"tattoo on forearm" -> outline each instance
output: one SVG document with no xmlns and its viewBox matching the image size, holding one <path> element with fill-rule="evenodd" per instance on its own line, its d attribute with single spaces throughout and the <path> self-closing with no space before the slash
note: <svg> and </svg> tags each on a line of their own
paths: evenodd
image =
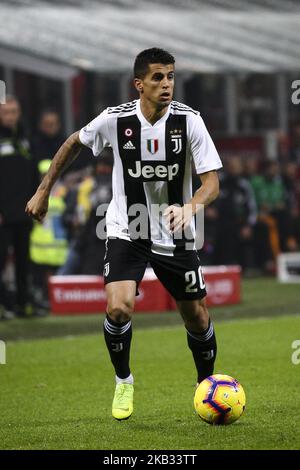
<svg viewBox="0 0 300 470">
<path fill-rule="evenodd" d="M 78 133 L 75 133 L 70 136 L 59 149 L 55 155 L 52 162 L 49 170 L 40 184 L 39 189 L 49 191 L 63 171 L 74 161 L 80 152 L 82 145 L 78 141 L 77 137 Z"/>
</svg>

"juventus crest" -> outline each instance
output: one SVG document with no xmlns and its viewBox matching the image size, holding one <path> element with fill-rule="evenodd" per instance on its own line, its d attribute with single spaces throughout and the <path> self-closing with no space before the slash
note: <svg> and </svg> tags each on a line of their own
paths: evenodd
<svg viewBox="0 0 300 470">
<path fill-rule="evenodd" d="M 182 148 L 182 139 L 181 135 L 173 135 L 171 138 L 171 140 L 174 144 L 173 152 L 177 154 L 181 152 Z"/>
<path fill-rule="evenodd" d="M 105 264 L 104 267 L 104 276 L 107 277 L 109 273 L 110 268 L 109 263 L 109 262 Z"/>
<path fill-rule="evenodd" d="M 172 131 L 171 132 L 171 141 L 174 145 L 172 149 L 172 150 L 175 154 L 179 154 L 182 150 L 182 140 L 181 129 L 176 129 Z"/>
</svg>

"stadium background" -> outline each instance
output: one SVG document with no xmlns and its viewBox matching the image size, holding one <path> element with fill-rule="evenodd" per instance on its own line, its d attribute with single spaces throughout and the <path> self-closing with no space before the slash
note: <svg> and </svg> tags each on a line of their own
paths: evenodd
<svg viewBox="0 0 300 470">
<path fill-rule="evenodd" d="M 241 164 L 243 178 L 263 177 L 268 168 L 274 168 L 273 178 L 282 184 L 280 214 L 269 213 L 278 224 L 277 231 L 260 219 L 264 229 L 256 238 L 264 237 L 270 256 L 263 260 L 254 238 L 243 252 L 231 250 L 228 264 L 236 264 L 242 260 L 242 301 L 240 305 L 218 307 L 212 310 L 220 345 L 216 369 L 237 377 L 244 385 L 249 402 L 249 410 L 237 425 L 221 431 L 209 428 L 195 419 L 189 399 L 193 392 L 192 362 L 186 350 L 184 334 L 177 313 L 167 312 L 158 315 L 140 314 L 135 318 L 136 338 L 133 350 L 133 362 L 139 382 L 137 393 L 147 410 L 138 405 L 130 426 L 115 428 L 109 417 L 112 389 L 110 365 L 100 337 L 101 321 L 97 315 L 58 318 L 50 315 L 39 319 L 30 308 L 26 319 L 15 318 L 0 324 L 0 339 L 7 343 L 7 365 L 0 366 L 2 419 L 0 448 L 194 449 L 215 448 L 299 448 L 300 438 L 296 424 L 299 419 L 299 366 L 292 362 L 293 342 L 299 339 L 299 287 L 294 283 L 280 284 L 276 278 L 276 257 L 282 251 L 296 254 L 300 249 L 299 211 L 300 105 L 292 102 L 293 82 L 300 79 L 300 5 L 298 1 L 260 0 L 253 1 L 215 0 L 169 0 L 55 1 L 16 0 L 0 2 L 0 80 L 5 81 L 7 93 L 16 95 L 22 106 L 22 120 L 31 139 L 37 138 L 42 110 L 54 110 L 61 118 L 60 138 L 78 129 L 106 107 L 136 98 L 131 82 L 131 65 L 136 54 L 142 49 L 156 45 L 166 48 L 176 56 L 176 100 L 182 101 L 200 111 L 226 165 L 224 173 Z M 224 197 L 222 206 L 214 206 L 206 223 L 208 241 L 202 256 L 207 264 L 224 263 L 224 252 L 215 250 L 218 237 L 213 229 L 220 226 L 220 210 L 227 207 Z M 68 189 L 78 188 L 95 178 L 96 166 L 88 150 L 68 172 L 62 184 Z M 107 168 L 100 171 L 106 189 L 100 198 L 109 198 L 109 176 L 110 155 L 106 155 Z M 5 273 L 13 290 L 13 270 Z M 164 343 L 162 365 L 158 346 Z M 260 213 L 259 205 L 253 226 L 257 223 Z M 37 152 L 35 158 L 41 160 L 46 157 Z M 158 385 L 153 393 L 150 382 Z M 87 212 L 93 208 L 90 200 Z M 14 260 L 10 254 L 9 267 Z"/>
</svg>

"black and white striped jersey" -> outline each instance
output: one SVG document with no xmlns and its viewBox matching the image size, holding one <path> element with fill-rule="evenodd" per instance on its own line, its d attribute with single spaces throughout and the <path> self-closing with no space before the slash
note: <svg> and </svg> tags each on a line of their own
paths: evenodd
<svg viewBox="0 0 300 470">
<path fill-rule="evenodd" d="M 172 101 L 163 117 L 153 125 L 147 121 L 141 111 L 139 99 L 128 103 L 106 109 L 86 126 L 80 130 L 80 139 L 83 144 L 91 148 L 94 155 L 98 156 L 105 145 L 109 144 L 113 147 L 114 165 L 112 178 L 113 186 L 113 196 L 106 215 L 107 235 L 129 240 L 133 239 L 132 227 L 136 227 L 135 222 L 139 205 L 146 208 L 146 220 L 140 219 L 143 228 L 147 224 L 147 239 L 152 243 L 151 248 L 153 252 L 173 256 L 176 246 L 180 245 L 180 240 L 175 240 L 168 230 L 164 221 L 157 213 L 157 206 L 176 204 L 182 206 L 192 198 L 192 158 L 194 161 L 197 174 L 203 173 L 221 168 L 222 164 L 211 138 L 199 113 L 191 108 L 179 102 Z M 190 231 L 195 231 L 192 223 Z"/>
</svg>

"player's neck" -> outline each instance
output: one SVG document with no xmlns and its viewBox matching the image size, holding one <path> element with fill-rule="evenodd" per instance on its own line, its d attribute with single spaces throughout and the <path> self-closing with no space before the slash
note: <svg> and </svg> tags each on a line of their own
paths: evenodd
<svg viewBox="0 0 300 470">
<path fill-rule="evenodd" d="M 147 100 L 143 99 L 143 97 L 141 97 L 140 101 L 140 105 L 141 111 L 143 115 L 148 122 L 153 125 L 163 117 L 166 113 L 168 109 L 168 106 L 161 108 L 156 107 L 153 103 Z"/>
</svg>

